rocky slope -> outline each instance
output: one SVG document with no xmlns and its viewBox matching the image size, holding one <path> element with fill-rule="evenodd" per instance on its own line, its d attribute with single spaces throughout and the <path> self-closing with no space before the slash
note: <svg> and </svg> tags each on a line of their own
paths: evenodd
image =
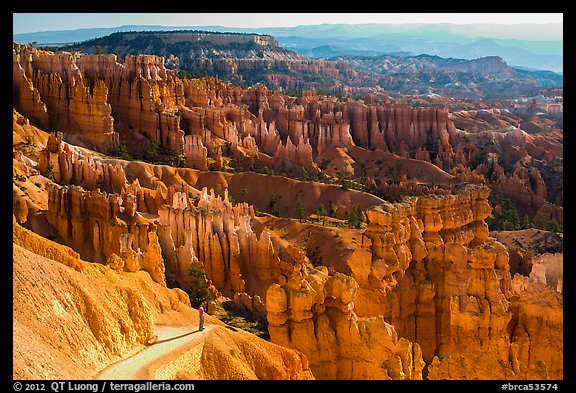
<svg viewBox="0 0 576 393">
<path fill-rule="evenodd" d="M 549 72 L 530 72 L 510 67 L 500 56 L 490 56 L 469 60 L 454 58 L 445 58 L 422 54 L 417 56 L 395 56 L 391 55 L 371 56 L 342 56 L 332 59 L 347 63 L 350 67 L 366 75 L 373 75 L 372 79 L 384 89 L 403 94 L 439 94 L 455 98 L 474 99 L 494 99 L 538 94 L 541 88 L 562 86 L 562 75 Z"/>
<path fill-rule="evenodd" d="M 137 353 L 156 338 L 158 325 L 197 327 L 197 311 L 191 308 L 188 296 L 181 289 L 169 289 L 153 282 L 147 273 L 117 272 L 105 266 L 84 261 L 71 249 L 43 238 L 13 223 L 13 265 L 14 271 L 13 290 L 14 332 L 13 379 L 90 379 L 111 364 Z M 193 359 L 177 356 L 163 363 L 163 368 L 156 377 L 162 379 L 191 376 L 204 379 L 308 379 L 312 378 L 305 359 L 301 354 L 264 341 L 252 335 L 231 331 L 213 317 L 207 316 L 207 324 L 216 323 L 216 334 L 210 336 L 203 345 L 212 356 L 203 356 Z M 234 368 L 222 369 L 221 363 L 238 364 Z"/>
<path fill-rule="evenodd" d="M 326 88 L 329 78 L 349 79 L 356 74 L 343 63 L 308 59 L 298 53 L 282 48 L 273 37 L 265 35 L 195 31 L 160 31 L 115 33 L 108 36 L 61 48 L 68 51 L 72 50 L 95 54 L 98 47 L 105 53 L 115 53 L 122 57 L 138 53 L 146 53 L 165 57 L 168 67 L 192 72 L 199 75 L 205 73 L 232 81 L 239 81 L 250 84 L 266 81 L 268 85 L 296 89 L 308 89 L 314 86 Z"/>
</svg>

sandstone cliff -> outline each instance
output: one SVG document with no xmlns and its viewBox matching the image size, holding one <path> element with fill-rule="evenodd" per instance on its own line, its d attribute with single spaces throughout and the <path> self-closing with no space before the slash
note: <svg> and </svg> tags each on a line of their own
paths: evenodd
<svg viewBox="0 0 576 393">
<path fill-rule="evenodd" d="M 178 312 L 191 305 L 182 291 L 151 286 L 144 276 L 122 277 L 101 265 L 88 263 L 79 259 L 79 255 L 68 248 L 41 237 L 13 223 L 14 250 L 13 254 L 14 270 L 13 290 L 14 294 L 14 379 L 85 379 L 112 362 L 130 354 L 139 349 L 154 336 L 154 322 L 162 312 L 160 307 Z M 156 295 L 157 302 L 150 301 Z"/>
<path fill-rule="evenodd" d="M 318 326 L 324 309 L 331 320 L 326 326 L 339 326 L 334 321 L 335 311 L 329 312 L 329 290 L 330 276 L 324 268 L 305 268 L 285 284 L 270 286 L 266 297 L 270 333 L 273 341 L 300 349 L 307 355 L 317 378 L 356 377 L 365 373 L 372 376 L 402 378 L 419 373 L 407 369 L 421 370 L 428 379 L 470 378 L 491 379 L 559 378 L 563 373 L 557 360 L 546 356 L 530 359 L 521 353 L 530 347 L 529 330 L 515 322 L 526 318 L 549 319 L 540 306 L 530 306 L 534 300 L 528 287 L 520 290 L 512 284 L 507 248 L 488 236 L 488 229 L 483 220 L 492 212 L 487 200 L 490 191 L 485 188 L 467 187 L 455 195 L 408 198 L 404 203 L 379 205 L 367 211 L 368 225 L 362 233 L 362 240 L 348 243 L 344 260 L 346 266 L 329 260 L 324 262 L 329 268 L 351 273 L 333 273 L 348 284 L 346 299 L 335 302 L 348 313 L 347 320 L 380 320 L 392 333 L 379 344 L 391 349 L 399 338 L 417 349 L 422 362 L 420 367 L 414 354 L 413 365 L 401 364 L 405 374 L 372 374 L 361 367 L 353 367 L 359 374 L 346 374 L 341 369 L 340 362 L 354 362 L 353 356 L 341 354 L 335 349 L 330 356 L 331 366 L 327 366 Z M 561 351 L 561 336 L 558 329 L 559 319 L 554 316 L 545 334 L 547 343 Z M 380 346 L 372 343 L 370 357 L 389 356 Z M 561 300 L 546 303 L 557 313 L 561 313 Z M 338 339 L 338 348 L 349 343 L 350 333 L 346 333 L 347 340 Z M 554 299 L 553 288 L 539 288 Z M 317 289 L 313 283 L 319 279 L 327 288 Z M 361 341 L 352 341 L 355 348 L 363 347 Z M 347 329 L 357 329 L 353 325 L 347 324 Z M 310 325 L 302 332 L 304 323 Z M 499 367 L 482 366 L 488 363 Z"/>
<path fill-rule="evenodd" d="M 233 206 L 228 200 L 226 191 L 223 198 L 204 188 L 196 204 L 190 203 L 185 194 L 175 193 L 172 204 L 164 204 L 159 210 L 158 231 L 162 248 L 167 260 L 167 268 L 184 287 L 189 285 L 188 269 L 194 264 L 200 264 L 207 273 L 213 285 L 224 295 L 233 299 L 236 294 L 246 294 L 251 298 L 263 298 L 265 289 L 273 282 L 277 280 L 281 272 L 280 261 L 266 231 L 256 233 L 251 224 L 254 214 L 253 207 L 244 203 Z"/>
<path fill-rule="evenodd" d="M 383 317 L 359 318 L 354 311 L 354 303 L 357 293 L 358 285 L 355 280 L 341 273 L 329 275 L 326 267 L 309 270 L 304 264 L 300 270 L 291 277 L 282 285 L 274 284 L 269 287 L 267 293 L 267 314 L 271 339 L 275 343 L 300 350 L 309 358 L 311 369 L 317 379 L 422 379 L 422 370 L 424 366 L 419 345 L 398 337 L 393 327 L 384 321 Z"/>
<path fill-rule="evenodd" d="M 154 281 L 165 284 L 164 266 L 161 251 L 155 231 L 156 225 L 152 220 L 144 219 L 135 211 L 134 207 L 124 207 L 122 198 L 117 194 L 109 194 L 98 191 L 86 191 L 78 186 L 69 186 L 59 187 L 52 184 L 49 188 L 47 220 L 57 232 L 62 241 L 78 251 L 83 259 L 96 262 L 107 263 L 119 270 L 137 271 L 141 269 L 147 271 Z"/>
<path fill-rule="evenodd" d="M 108 89 L 102 81 L 90 81 L 84 79 L 80 70 L 76 64 L 74 56 L 68 53 L 63 53 L 56 55 L 50 52 L 39 51 L 19 44 L 13 44 L 14 81 L 14 93 L 16 108 L 36 121 L 42 126 L 52 130 L 64 129 L 68 133 L 73 135 L 89 147 L 97 146 L 112 149 L 118 145 L 118 133 L 114 132 L 112 113 L 112 109 L 108 101 Z"/>
</svg>

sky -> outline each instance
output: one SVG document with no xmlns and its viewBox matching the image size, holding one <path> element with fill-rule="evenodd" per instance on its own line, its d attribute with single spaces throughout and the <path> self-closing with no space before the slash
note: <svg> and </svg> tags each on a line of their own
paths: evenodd
<svg viewBox="0 0 576 393">
<path fill-rule="evenodd" d="M 115 27 L 123 25 L 201 26 L 216 25 L 230 27 L 289 27 L 301 25 L 309 25 L 339 23 L 352 24 L 375 23 L 443 23 L 470 24 L 474 23 L 521 24 L 563 23 L 563 13 L 558 13 L 13 13 L 13 34 L 47 31 L 102 27 Z"/>
</svg>

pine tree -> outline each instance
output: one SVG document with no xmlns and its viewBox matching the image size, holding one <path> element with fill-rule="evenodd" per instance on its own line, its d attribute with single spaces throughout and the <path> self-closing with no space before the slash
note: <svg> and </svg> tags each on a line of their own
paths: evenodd
<svg viewBox="0 0 576 393">
<path fill-rule="evenodd" d="M 307 216 L 306 212 L 303 206 L 301 199 L 297 199 L 295 203 L 295 207 L 294 216 L 300 220 L 300 222 L 304 222 L 306 220 Z"/>
<path fill-rule="evenodd" d="M 350 210 L 348 221 L 351 228 L 357 228 L 357 229 L 361 228 L 361 225 L 364 220 L 364 216 L 362 208 L 360 205 L 356 205 Z"/>
<path fill-rule="evenodd" d="M 274 193 L 272 193 L 268 206 L 268 210 L 270 214 L 277 216 L 279 216 L 279 211 L 277 206 L 277 202 L 278 196 Z"/>
<path fill-rule="evenodd" d="M 328 214 L 326 209 L 323 203 L 320 203 L 317 210 L 317 214 L 322 220 L 322 225 L 325 225 L 325 216 Z"/>
<path fill-rule="evenodd" d="M 301 170 L 302 174 L 301 179 L 304 181 L 308 181 L 310 180 L 310 176 L 308 172 L 305 167 L 302 167 Z"/>
<path fill-rule="evenodd" d="M 206 277 L 206 273 L 204 269 L 201 265 L 197 264 L 192 264 L 189 269 L 188 272 L 190 279 L 191 284 L 188 292 L 190 299 L 191 304 L 195 309 L 202 303 L 206 301 L 213 300 L 214 297 L 208 288 L 208 281 Z"/>
<path fill-rule="evenodd" d="M 552 232 L 559 233 L 563 232 L 563 229 L 555 218 L 554 219 L 553 217 L 548 226 L 548 230 Z"/>
<path fill-rule="evenodd" d="M 45 177 L 54 182 L 55 182 L 55 178 L 53 170 L 53 166 L 52 162 L 49 161 L 47 165 L 45 174 L 44 175 Z"/>
<path fill-rule="evenodd" d="M 527 229 L 531 228 L 532 225 L 531 224 L 529 218 L 527 214 L 525 214 L 524 217 L 522 224 L 522 229 Z"/>
</svg>

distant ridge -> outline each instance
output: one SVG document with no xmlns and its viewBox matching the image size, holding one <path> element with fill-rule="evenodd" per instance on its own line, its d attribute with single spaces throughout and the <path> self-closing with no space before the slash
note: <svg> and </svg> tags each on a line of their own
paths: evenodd
<svg viewBox="0 0 576 393">
<path fill-rule="evenodd" d="M 45 31 L 28 33 L 14 34 L 12 39 L 16 42 L 25 44 L 35 42 L 39 45 L 52 44 L 64 44 L 77 43 L 109 35 L 118 32 L 143 31 L 166 31 L 189 30 L 195 30 L 221 32 L 236 32 L 241 33 L 245 31 L 232 31 L 228 28 L 221 26 L 173 26 L 151 25 L 122 25 L 122 26 L 107 28 L 86 28 L 70 30 Z"/>
<path fill-rule="evenodd" d="M 508 64 L 528 68 L 563 73 L 563 24 L 543 24 L 538 26 L 517 24 L 492 24 L 460 25 L 444 24 L 366 24 L 358 25 L 330 24 L 287 27 L 239 28 L 219 26 L 172 26 L 150 25 L 126 25 L 108 28 L 93 28 L 14 34 L 13 41 L 20 43 L 36 43 L 36 45 L 78 43 L 117 32 L 136 31 L 146 31 L 200 30 L 218 32 L 266 34 L 275 37 L 281 46 L 309 57 L 324 58 L 336 55 L 377 55 L 404 52 L 418 54 L 424 53 L 438 56 L 471 59 L 490 56 L 501 56 Z M 335 53 L 325 48 L 338 48 Z"/>
<path fill-rule="evenodd" d="M 416 55 L 404 52 L 392 52 L 385 54 L 359 49 L 352 55 L 337 46 L 327 45 L 312 48 L 309 52 L 291 50 L 281 46 L 274 36 L 263 34 L 228 32 L 213 32 L 201 30 L 182 29 L 169 31 L 155 30 L 119 32 L 57 49 L 93 54 L 98 53 L 114 53 L 122 59 L 127 55 L 147 54 L 165 57 L 166 68 L 178 70 L 193 76 L 205 75 L 215 76 L 223 80 L 243 84 L 263 83 L 270 88 L 322 90 L 341 95 L 341 86 L 346 86 L 347 91 L 363 94 L 381 91 L 393 91 L 404 94 L 418 94 L 435 93 L 471 99 L 534 95 L 542 88 L 557 88 L 563 85 L 563 77 L 550 71 L 529 71 L 512 67 L 501 56 L 489 56 L 467 59 L 425 54 Z"/>
</svg>

